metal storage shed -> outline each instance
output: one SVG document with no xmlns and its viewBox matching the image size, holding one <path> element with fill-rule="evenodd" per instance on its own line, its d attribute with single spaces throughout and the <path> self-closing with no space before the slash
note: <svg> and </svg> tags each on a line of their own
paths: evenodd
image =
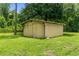
<svg viewBox="0 0 79 59">
<path fill-rule="evenodd" d="M 63 35 L 63 24 L 59 23 L 52 22 L 48 21 L 38 20 L 28 20 L 30 21 L 26 21 L 24 24 L 23 35 L 26 36 L 30 37 L 43 38 L 47 38 L 54 37 L 58 36 Z"/>
</svg>

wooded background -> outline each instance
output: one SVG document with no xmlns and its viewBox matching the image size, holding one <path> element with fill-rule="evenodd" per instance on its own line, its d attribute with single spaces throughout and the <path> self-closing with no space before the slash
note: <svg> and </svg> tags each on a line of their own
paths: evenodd
<svg viewBox="0 0 79 59">
<path fill-rule="evenodd" d="M 22 31 L 23 27 L 22 23 L 26 21 L 27 20 L 31 19 L 32 18 L 44 19 L 46 21 L 56 22 L 60 23 L 64 23 L 65 24 L 64 27 L 64 31 L 69 32 L 79 32 L 79 4 L 77 3 L 34 3 L 26 4 L 25 2 L 25 8 L 23 8 L 18 14 L 17 11 L 17 5 L 18 4 L 14 3 L 15 5 L 15 9 L 11 11 L 9 10 L 10 8 L 10 4 L 8 3 L 0 3 L 0 32 L 13 32 L 14 30 L 14 32 L 18 31 Z"/>
</svg>

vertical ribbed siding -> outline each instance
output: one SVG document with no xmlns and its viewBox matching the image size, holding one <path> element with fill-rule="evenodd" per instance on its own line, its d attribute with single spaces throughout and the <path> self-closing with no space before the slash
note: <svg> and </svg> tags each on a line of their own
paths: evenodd
<svg viewBox="0 0 79 59">
<path fill-rule="evenodd" d="M 61 35 L 63 35 L 63 25 L 55 24 L 42 22 L 36 22 L 32 21 L 34 22 L 29 22 L 25 24 L 23 33 L 25 37 L 26 36 L 33 37 L 42 38 L 46 38 L 53 37 Z"/>
</svg>

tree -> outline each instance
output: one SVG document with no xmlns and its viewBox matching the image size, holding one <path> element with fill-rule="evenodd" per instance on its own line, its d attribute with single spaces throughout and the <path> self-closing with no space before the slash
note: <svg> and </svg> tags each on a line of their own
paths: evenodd
<svg viewBox="0 0 79 59">
<path fill-rule="evenodd" d="M 15 20 L 14 23 L 14 35 L 16 35 L 17 29 L 17 21 L 16 23 L 17 19 L 17 3 L 15 3 L 15 8 L 14 19 Z"/>
<path fill-rule="evenodd" d="M 38 18 L 43 19 L 46 21 L 50 20 L 48 21 L 54 21 L 58 22 L 62 20 L 62 14 L 63 8 L 63 4 L 59 3 L 55 3 L 51 4 L 53 3 L 47 4 L 49 3 L 42 3 L 44 4 L 40 3 L 39 4 L 37 3 L 33 4 L 30 4 L 26 5 L 26 7 L 22 10 L 21 15 L 21 17 L 22 15 L 24 19 L 26 17 L 26 19 L 34 18 Z M 24 21 L 25 21 L 26 20 L 24 20 Z"/>
<path fill-rule="evenodd" d="M 64 15 L 63 13 L 64 18 L 62 18 L 66 20 L 65 25 L 66 23 L 65 27 L 65 31 L 68 31 L 75 32 L 79 31 L 79 19 L 78 21 L 79 16 L 78 7 L 77 8 L 78 4 L 72 4 L 74 3 L 70 4 L 64 4 Z"/>
<path fill-rule="evenodd" d="M 13 10 L 9 12 L 8 18 L 9 20 L 7 22 L 7 26 L 12 26 L 13 29 L 14 24 L 13 26 L 14 20 L 14 10 Z"/>
<path fill-rule="evenodd" d="M 5 24 L 6 22 L 4 17 L 2 16 L 0 16 L 0 27 L 3 28 L 7 25 Z"/>
<path fill-rule="evenodd" d="M 0 6 L 0 16 L 3 17 L 6 22 L 5 23 L 5 28 L 7 25 L 8 18 L 9 8 L 10 4 L 8 3 L 1 3 Z M 1 22 L 1 21 L 0 20 L 0 22 Z M 4 25 L 3 24 L 3 26 L 4 26 Z"/>
<path fill-rule="evenodd" d="M 0 12 L 3 17 L 4 17 L 6 21 L 8 20 L 8 16 L 9 8 L 10 4 L 8 3 L 2 3 L 1 5 L 0 3 L 0 8 L 1 12 Z"/>
</svg>

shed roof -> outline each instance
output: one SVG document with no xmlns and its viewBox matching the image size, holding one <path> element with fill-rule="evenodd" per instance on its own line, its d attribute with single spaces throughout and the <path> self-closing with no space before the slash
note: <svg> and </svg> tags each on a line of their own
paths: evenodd
<svg viewBox="0 0 79 59">
<path fill-rule="evenodd" d="M 22 23 L 23 24 L 27 23 L 28 22 L 42 22 L 47 23 L 58 24 L 63 25 L 63 23 L 54 22 L 41 20 L 35 19 L 32 19 L 28 20 Z"/>
</svg>

